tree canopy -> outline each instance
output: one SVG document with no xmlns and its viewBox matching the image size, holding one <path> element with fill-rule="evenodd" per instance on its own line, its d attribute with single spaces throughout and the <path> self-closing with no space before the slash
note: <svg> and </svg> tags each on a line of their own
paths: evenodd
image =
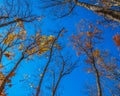
<svg viewBox="0 0 120 96">
<path fill-rule="evenodd" d="M 0 6 L 0 96 L 79 96 L 119 96 L 120 92 L 120 0 L 2 0 Z"/>
</svg>

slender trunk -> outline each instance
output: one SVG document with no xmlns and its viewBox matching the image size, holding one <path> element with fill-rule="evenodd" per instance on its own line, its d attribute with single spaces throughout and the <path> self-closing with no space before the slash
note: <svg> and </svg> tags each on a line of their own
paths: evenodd
<svg viewBox="0 0 120 96">
<path fill-rule="evenodd" d="M 93 47 L 90 48 L 91 56 L 92 57 L 90 57 L 92 61 L 92 63 L 91 63 L 93 68 L 95 72 L 96 81 L 97 89 L 97 96 L 102 96 L 102 90 L 100 80 L 99 70 L 97 69 L 95 61 L 95 58 L 93 54 Z M 90 43 L 92 46 L 92 39 L 90 37 Z"/>
<path fill-rule="evenodd" d="M 58 79 L 55 85 L 55 87 L 53 86 L 52 96 L 55 96 L 56 92 L 61 80 L 65 74 L 64 72 L 63 74 L 65 66 L 65 61 L 62 55 L 61 56 L 61 52 L 60 55 L 62 59 L 63 63 L 62 64 L 62 69 L 60 71 Z"/>
<path fill-rule="evenodd" d="M 102 96 L 102 89 L 101 91 L 102 87 L 101 89 L 100 78 L 99 73 L 94 63 L 93 65 L 93 69 L 94 67 L 96 77 L 97 89 L 98 92 L 97 93 L 98 95 L 96 96 Z"/>
<path fill-rule="evenodd" d="M 82 2 L 76 1 L 77 2 L 73 1 L 77 4 L 76 5 L 84 7 L 88 9 L 89 10 L 91 10 L 101 15 L 103 15 L 103 16 L 108 18 L 114 21 L 120 22 L 120 12 L 115 10 L 109 9 L 104 8 L 104 7 L 90 4 Z"/>
<path fill-rule="evenodd" d="M 53 90 L 52 95 L 53 96 L 55 96 L 57 89 L 61 80 L 62 76 L 61 73 L 56 84 Z"/>
<path fill-rule="evenodd" d="M 54 40 L 50 49 L 50 53 L 49 58 L 44 69 L 41 77 L 38 85 L 36 95 L 34 96 L 39 96 L 41 90 L 41 86 L 46 72 L 50 62 L 51 62 L 51 61 L 53 50 L 54 45 L 56 41 L 59 37 L 62 31 L 63 33 L 64 29 L 63 27 L 59 32 L 57 36 Z"/>
<path fill-rule="evenodd" d="M 92 61 L 92 65 L 95 72 L 96 79 L 97 87 L 97 96 L 102 96 L 102 90 L 100 81 L 100 77 L 99 72 L 97 68 L 95 63 L 95 59 L 93 55 L 93 49 L 91 47 L 92 59 L 91 57 Z"/>
<path fill-rule="evenodd" d="M 4 89 L 7 82 L 10 78 L 12 73 L 15 72 L 15 71 L 22 60 L 23 60 L 24 56 L 22 54 L 22 56 L 18 61 L 14 67 L 11 71 L 5 78 L 2 83 L 0 87 L 0 95 L 1 95 Z"/>
<path fill-rule="evenodd" d="M 37 88 L 36 96 L 39 96 L 41 90 L 41 86 L 46 72 L 52 57 L 53 47 L 56 40 L 57 39 L 55 39 L 52 44 L 50 51 L 50 53 L 49 58 L 46 64 L 41 77 Z"/>
<path fill-rule="evenodd" d="M 3 53 L 1 47 L 0 50 L 0 64 L 2 60 L 2 55 Z"/>
<path fill-rule="evenodd" d="M 37 88 L 36 96 L 39 96 L 41 90 L 41 86 L 46 72 L 51 59 L 49 59 L 44 69 L 41 77 Z"/>
</svg>

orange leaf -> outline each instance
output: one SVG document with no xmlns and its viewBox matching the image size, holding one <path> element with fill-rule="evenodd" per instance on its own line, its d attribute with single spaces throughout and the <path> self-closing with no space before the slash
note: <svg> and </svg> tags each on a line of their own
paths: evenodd
<svg viewBox="0 0 120 96">
<path fill-rule="evenodd" d="M 99 57 L 100 56 L 100 52 L 97 48 L 93 53 L 94 58 L 95 57 Z"/>
<path fill-rule="evenodd" d="M 116 46 L 120 46 L 120 34 L 116 34 L 113 38 L 113 39 L 116 44 Z"/>
</svg>

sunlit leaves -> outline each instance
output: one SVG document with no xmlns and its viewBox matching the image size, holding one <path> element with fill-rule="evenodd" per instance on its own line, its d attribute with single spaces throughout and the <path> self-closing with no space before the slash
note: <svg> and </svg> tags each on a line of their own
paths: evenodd
<svg viewBox="0 0 120 96">
<path fill-rule="evenodd" d="M 9 35 L 5 38 L 4 43 L 5 44 L 7 45 L 12 43 L 17 37 L 17 35 L 13 33 L 9 33 L 11 34 L 7 34 Z"/>
<path fill-rule="evenodd" d="M 37 55 L 40 55 L 44 53 L 49 50 L 50 50 L 50 48 L 54 39 L 55 39 L 55 37 L 51 35 L 49 36 L 41 35 L 40 33 L 36 33 L 36 35 L 31 37 L 33 38 L 32 39 L 36 41 L 30 46 L 31 47 L 27 49 L 26 52 L 26 53 L 30 55 L 34 53 L 37 53 Z"/>
<path fill-rule="evenodd" d="M 26 51 L 29 55 L 35 53 L 37 51 L 36 47 L 33 48 Z"/>
<path fill-rule="evenodd" d="M 24 46 L 23 42 L 22 45 L 21 43 L 18 49 L 20 50 L 23 50 Z"/>
<path fill-rule="evenodd" d="M 98 57 L 100 56 L 100 51 L 97 49 L 93 51 L 93 56 L 97 58 Z"/>
<path fill-rule="evenodd" d="M 92 36 L 92 32 L 86 32 L 87 36 L 91 37 Z"/>
<path fill-rule="evenodd" d="M 101 37 L 102 32 L 95 27 L 96 28 L 92 28 L 93 31 L 81 32 L 77 35 L 72 35 L 72 43 L 75 50 L 77 50 L 77 54 L 79 56 L 78 54 L 81 53 L 79 54 L 84 53 L 87 55 L 90 55 L 91 53 L 90 49 L 91 50 L 95 51 L 93 53 L 94 58 L 95 57 L 99 57 L 100 53 L 99 50 L 95 50 L 92 48 L 98 44 L 96 43 L 99 43 L 102 39 L 102 35 Z"/>
<path fill-rule="evenodd" d="M 21 35 L 26 35 L 26 30 L 22 29 L 19 33 Z"/>
</svg>

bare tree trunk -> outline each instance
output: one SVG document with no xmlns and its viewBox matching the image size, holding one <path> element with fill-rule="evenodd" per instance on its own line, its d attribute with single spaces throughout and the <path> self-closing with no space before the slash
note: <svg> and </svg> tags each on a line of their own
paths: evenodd
<svg viewBox="0 0 120 96">
<path fill-rule="evenodd" d="M 80 2 L 76 0 L 74 0 L 74 1 L 76 5 L 84 7 L 97 13 L 103 15 L 108 18 L 114 21 L 120 22 L 120 12 L 115 10 L 109 9 L 104 8 L 104 7 L 90 4 L 82 2 Z"/>
<path fill-rule="evenodd" d="M 56 96 L 55 95 L 60 82 L 62 77 L 61 72 L 60 75 L 58 79 L 54 89 L 53 88 L 52 96 Z"/>
<path fill-rule="evenodd" d="M 36 95 L 34 96 L 39 96 L 41 90 L 41 86 L 46 72 L 49 64 L 51 60 L 52 56 L 52 50 L 50 53 L 50 57 L 44 69 L 41 77 L 38 85 Z"/>
<path fill-rule="evenodd" d="M 98 96 L 102 96 L 102 89 L 101 91 L 102 87 L 101 89 L 100 78 L 99 73 L 94 63 L 93 66 L 93 67 L 95 71 L 96 81 L 97 85 L 97 89 L 98 93 L 97 91 Z"/>
<path fill-rule="evenodd" d="M 93 70 L 94 68 L 96 78 L 97 90 L 97 96 L 102 96 L 102 90 L 100 81 L 100 77 L 99 72 L 97 68 L 95 63 L 95 59 L 93 53 L 93 48 L 90 49 L 90 50 L 92 54 L 91 58 L 92 62 Z M 90 41 L 91 43 L 91 40 Z"/>
</svg>

